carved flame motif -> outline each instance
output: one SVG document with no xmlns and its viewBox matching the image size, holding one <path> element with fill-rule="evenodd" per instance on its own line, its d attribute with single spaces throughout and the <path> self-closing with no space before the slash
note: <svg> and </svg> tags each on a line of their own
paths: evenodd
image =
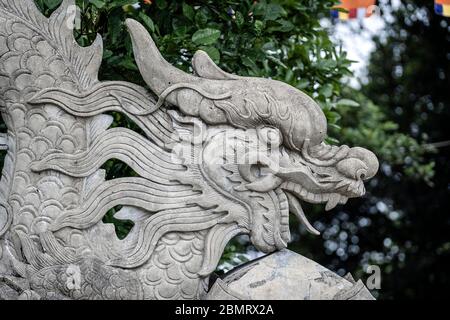
<svg viewBox="0 0 450 320">
<path fill-rule="evenodd" d="M 205 295 L 209 275 L 215 270 L 226 244 L 238 234 L 247 234 L 256 248 L 266 253 L 285 248 L 290 240 L 288 212 L 294 213 L 310 233 L 319 234 L 305 217 L 300 202 L 325 203 L 327 211 L 365 193 L 364 181 L 374 176 L 378 169 L 378 162 L 374 154 L 362 148 L 328 146 L 323 141 L 326 135 L 326 119 L 319 106 L 308 96 L 284 83 L 267 79 L 241 77 L 224 72 L 201 50 L 193 58 L 194 74 L 187 74 L 170 65 L 161 55 L 144 27 L 132 19 L 126 22 L 132 37 L 136 61 L 144 79 L 156 98 L 145 88 L 126 82 L 100 82 L 97 77 L 102 55 L 102 42 L 100 37 L 88 48 L 79 47 L 74 40 L 67 11 L 74 1 L 65 1 L 48 19 L 41 14 L 31 0 L 0 0 L 0 108 L 8 129 L 6 141 L 8 151 L 0 187 L 0 266 L 12 265 L 11 275 L 17 274 L 28 282 L 28 289 L 23 289 L 23 295 L 50 299 L 199 299 Z M 125 239 L 119 241 L 112 226 L 101 222 L 107 211 L 119 205 L 123 207 L 114 217 L 134 221 L 134 227 Z M 129 165 L 139 176 L 105 181 L 105 171 L 99 168 L 109 159 L 117 159 Z M 145 136 L 124 128 L 110 128 L 112 121 L 109 111 L 123 112 L 143 130 Z"/>
</svg>

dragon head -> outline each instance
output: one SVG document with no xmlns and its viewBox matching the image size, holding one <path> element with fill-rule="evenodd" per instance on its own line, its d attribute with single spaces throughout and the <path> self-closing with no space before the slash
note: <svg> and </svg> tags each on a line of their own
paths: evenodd
<svg viewBox="0 0 450 320">
<path fill-rule="evenodd" d="M 263 252 L 269 252 L 286 247 L 289 238 L 288 211 L 294 213 L 310 232 L 319 234 L 306 218 L 299 200 L 314 203 L 326 203 L 326 210 L 331 210 L 338 204 L 345 204 L 348 198 L 359 197 L 365 194 L 364 181 L 374 176 L 378 169 L 378 161 L 375 155 L 365 148 L 328 145 L 324 143 L 327 132 L 326 118 L 320 107 L 304 93 L 284 83 L 275 80 L 236 76 L 221 70 L 202 50 L 195 53 L 192 64 L 195 74 L 188 74 L 170 65 L 162 56 L 145 28 L 134 20 L 128 20 L 127 25 L 131 34 L 136 60 L 146 83 L 159 98 L 159 105 L 165 102 L 176 107 L 185 115 L 200 119 L 208 127 L 201 158 L 205 176 L 214 185 L 227 195 L 227 200 L 237 202 L 247 210 L 233 210 L 228 207 L 228 220 L 234 220 L 250 233 L 253 244 Z"/>
</svg>

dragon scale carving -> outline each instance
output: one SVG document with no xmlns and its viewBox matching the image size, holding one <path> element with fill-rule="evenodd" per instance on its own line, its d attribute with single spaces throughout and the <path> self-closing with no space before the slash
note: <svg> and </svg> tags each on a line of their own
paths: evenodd
<svg viewBox="0 0 450 320">
<path fill-rule="evenodd" d="M 1 139 L 7 150 L 0 188 L 0 279 L 9 279 L 21 298 L 62 299 L 203 299 L 207 293 L 209 275 L 215 270 L 226 244 L 237 235 L 247 234 L 256 248 L 267 253 L 285 248 L 290 240 L 289 212 L 294 213 L 310 233 L 318 234 L 303 212 L 300 202 L 325 203 L 327 211 L 365 193 L 364 181 L 374 176 L 378 169 L 378 162 L 373 153 L 362 148 L 328 146 L 323 141 L 326 135 L 326 119 L 319 106 L 308 96 L 284 83 L 272 80 L 236 76 L 220 70 L 204 52 L 198 51 L 193 59 L 194 74 L 183 73 L 164 60 L 144 27 L 134 20 L 127 20 L 139 69 L 150 90 L 131 83 L 99 81 L 97 76 L 102 57 L 102 41 L 100 35 L 90 47 L 83 48 L 76 43 L 67 10 L 74 2 L 67 0 L 48 18 L 42 15 L 32 0 L 0 0 L 0 109 L 8 130 Z M 118 240 L 113 225 L 103 223 L 102 219 L 109 209 L 121 206 L 114 218 L 133 221 L 134 226 L 124 240 Z M 134 170 L 137 176 L 106 180 L 102 164 L 111 159 L 118 159 Z M 121 112 L 135 122 L 146 135 L 123 128 L 111 128 L 112 116 L 105 114 L 110 111 Z"/>
</svg>

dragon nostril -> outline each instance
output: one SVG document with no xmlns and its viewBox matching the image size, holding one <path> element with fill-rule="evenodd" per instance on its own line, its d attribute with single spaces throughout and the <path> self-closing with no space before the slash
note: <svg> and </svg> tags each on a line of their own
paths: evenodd
<svg viewBox="0 0 450 320">
<path fill-rule="evenodd" d="M 360 169 L 356 171 L 356 179 L 363 180 L 367 177 L 367 170 L 363 169 Z"/>
</svg>

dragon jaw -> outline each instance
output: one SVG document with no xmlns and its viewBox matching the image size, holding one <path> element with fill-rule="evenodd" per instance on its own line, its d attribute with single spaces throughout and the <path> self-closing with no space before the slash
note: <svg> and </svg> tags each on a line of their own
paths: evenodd
<svg viewBox="0 0 450 320">
<path fill-rule="evenodd" d="M 317 204 L 326 204 L 325 209 L 327 211 L 331 210 L 339 204 L 345 204 L 349 198 L 361 196 L 365 193 L 363 181 L 359 180 L 349 181 L 349 179 L 343 179 L 335 183 L 333 189 L 330 185 L 328 191 L 310 190 L 308 184 L 297 183 L 290 181 L 283 181 L 274 175 L 268 175 L 252 182 L 244 187 L 243 186 L 236 188 L 239 190 L 249 189 L 256 193 L 276 194 L 278 198 L 270 197 L 273 202 L 277 201 L 279 204 L 272 204 L 274 208 L 279 208 L 269 213 L 267 212 L 261 214 L 254 210 L 251 225 L 251 239 L 256 248 L 264 252 L 271 252 L 285 248 L 290 240 L 289 223 L 289 213 L 293 214 L 305 228 L 308 232 L 314 235 L 320 235 L 320 232 L 310 223 L 303 210 L 301 202 Z M 257 183 L 263 180 L 266 189 L 255 188 L 255 186 L 263 186 Z M 254 218 L 263 215 L 264 219 L 262 223 Z"/>
<path fill-rule="evenodd" d="M 346 155 L 332 165 L 320 166 L 309 162 L 299 154 L 291 152 L 287 152 L 290 165 L 288 169 L 284 167 L 280 166 L 274 170 L 269 170 L 270 173 L 251 182 L 247 187 L 251 189 L 255 190 L 255 186 L 260 186 L 263 180 L 265 188 L 256 188 L 260 191 L 267 191 L 275 187 L 283 190 L 286 194 L 289 204 L 289 211 L 296 216 L 309 232 L 316 235 L 321 234 L 311 224 L 306 217 L 301 206 L 301 201 L 316 204 L 325 204 L 325 210 L 330 211 L 339 204 L 345 204 L 349 198 L 362 197 L 365 193 L 364 180 L 370 179 L 376 171 L 378 167 L 378 163 L 375 157 L 371 152 L 361 148 L 355 148 L 346 150 Z M 269 167 L 274 164 L 266 162 Z"/>
</svg>

